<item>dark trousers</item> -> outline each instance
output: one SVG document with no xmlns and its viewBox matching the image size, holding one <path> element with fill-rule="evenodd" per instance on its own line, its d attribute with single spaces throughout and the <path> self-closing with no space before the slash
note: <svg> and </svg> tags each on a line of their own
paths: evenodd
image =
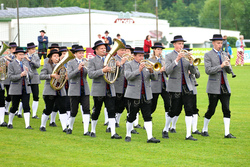
<svg viewBox="0 0 250 167">
<path fill-rule="evenodd" d="M 70 96 L 70 100 L 71 112 L 71 117 L 76 117 L 76 116 L 78 112 L 79 102 L 82 105 L 82 109 L 85 115 L 86 114 L 90 114 L 90 110 L 89 95 L 84 95 L 84 93 L 81 93 L 81 96 Z"/>
<path fill-rule="evenodd" d="M 5 93 L 4 89 L 0 89 L 0 107 L 5 107 L 5 99 L 4 95 Z"/>
<path fill-rule="evenodd" d="M 92 120 L 98 120 L 98 116 L 99 117 L 102 106 L 103 102 L 104 103 L 106 108 L 107 108 L 108 116 L 108 118 L 115 118 L 115 97 L 111 97 L 111 95 L 106 95 L 108 96 L 93 96 L 94 103 L 95 109 L 93 110 L 92 117 L 91 115 Z"/>
<path fill-rule="evenodd" d="M 65 105 L 64 106 L 66 111 L 71 111 L 70 102 L 70 97 L 68 96 L 64 96 L 65 100 Z M 54 112 L 58 112 L 59 108 L 57 105 L 58 104 L 55 104 L 52 110 Z M 68 94 L 68 90 L 66 88 L 66 94 Z"/>
<path fill-rule="evenodd" d="M 197 107 L 197 96 L 195 93 L 193 96 L 193 114 L 198 114 L 199 110 Z"/>
<path fill-rule="evenodd" d="M 227 93 L 229 94 L 208 94 L 209 102 L 209 104 L 207 112 L 205 114 L 205 118 L 210 119 L 214 115 L 215 111 L 218 101 L 219 100 L 220 100 L 222 107 L 223 116 L 226 118 L 230 118 L 231 116 L 231 111 L 229 109 L 229 103 L 231 94 Z"/>
<path fill-rule="evenodd" d="M 38 55 L 41 60 L 42 57 L 43 55 L 44 60 L 46 57 L 47 53 L 47 49 L 45 48 L 43 49 L 39 49 L 38 51 Z M 42 54 L 42 53 L 43 53 L 44 54 Z"/>
<path fill-rule="evenodd" d="M 65 96 L 61 96 L 57 95 L 56 96 L 50 95 L 44 95 L 44 99 L 46 107 L 43 112 L 45 113 L 43 114 L 50 115 L 54 107 L 55 104 L 58 107 L 60 114 L 64 114 L 66 113 L 65 106 Z"/>
<path fill-rule="evenodd" d="M 165 112 L 169 112 L 170 106 L 170 104 L 169 93 L 165 90 L 163 88 L 161 93 L 153 93 L 152 106 L 151 110 L 151 114 L 153 114 L 157 107 L 157 104 L 159 95 L 161 95 L 162 99 L 163 99 L 164 103 Z"/>
<path fill-rule="evenodd" d="M 9 94 L 9 89 L 10 85 L 4 85 L 7 92 L 7 95 L 5 99 L 8 103 L 9 102 L 11 101 L 11 96 Z"/>
<path fill-rule="evenodd" d="M 115 102 L 115 109 L 116 113 L 120 113 L 120 114 L 124 111 L 125 107 L 127 110 L 127 98 L 124 97 L 124 94 L 118 93 L 116 93 Z"/>
<path fill-rule="evenodd" d="M 11 97 L 12 103 L 12 107 L 10 109 L 10 113 L 14 113 L 13 114 L 18 110 L 18 107 L 19 105 L 21 99 L 22 101 L 24 113 L 30 112 L 29 99 L 30 101 L 30 94 L 27 94 L 25 89 L 22 90 L 22 95 L 12 95 Z"/>
<path fill-rule="evenodd" d="M 39 101 L 39 85 L 37 84 L 31 84 L 31 86 L 30 84 L 33 96 L 33 101 Z"/>
<path fill-rule="evenodd" d="M 145 95 L 143 95 L 142 94 L 141 99 L 128 99 L 128 112 L 127 121 L 131 123 L 136 119 L 136 115 L 139 111 L 140 108 L 141 110 L 141 111 L 143 118 L 145 122 L 150 121 L 152 120 L 151 113 L 151 108 L 152 104 L 151 100 L 146 100 Z"/>
<path fill-rule="evenodd" d="M 175 116 L 179 116 L 181 112 L 183 104 L 184 106 L 186 116 L 192 116 L 193 114 L 193 92 L 191 91 L 187 92 L 170 92 L 170 112 L 169 110 L 168 114 L 172 119 Z"/>
</svg>

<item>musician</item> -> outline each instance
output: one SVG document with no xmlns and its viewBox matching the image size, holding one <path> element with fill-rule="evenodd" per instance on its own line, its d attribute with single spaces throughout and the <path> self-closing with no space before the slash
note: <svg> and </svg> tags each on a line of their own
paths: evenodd
<svg viewBox="0 0 250 167">
<path fill-rule="evenodd" d="M 78 110 L 79 103 L 81 104 L 83 112 L 84 112 L 83 116 L 84 130 L 84 136 L 89 135 L 91 134 L 88 130 L 89 126 L 90 115 L 90 111 L 89 94 L 90 94 L 89 87 L 87 80 L 87 75 L 88 71 L 83 61 L 82 61 L 84 54 L 85 51 L 82 46 L 77 46 L 75 49 L 75 54 L 76 58 L 68 62 L 68 66 L 67 71 L 68 69 L 69 87 L 68 96 L 70 97 L 71 113 L 70 112 L 69 127 L 67 133 L 68 134 L 72 134 L 73 126 Z"/>
<path fill-rule="evenodd" d="M 209 104 L 206 114 L 205 112 L 204 125 L 201 135 L 204 136 L 209 136 L 208 131 L 208 125 L 211 118 L 214 114 L 219 99 L 220 101 L 222 106 L 222 110 L 224 118 L 223 117 L 225 129 L 225 138 L 237 138 L 229 132 L 231 112 L 229 108 L 229 103 L 231 94 L 231 90 L 229 84 L 226 73 L 231 73 L 231 70 L 229 66 L 229 59 L 226 54 L 226 53 L 220 51 L 222 47 L 223 41 L 221 34 L 214 34 L 212 39 L 209 40 L 211 40 L 213 45 L 213 49 L 205 54 L 204 57 L 205 71 L 207 75 L 209 75 L 206 92 L 208 93 Z"/>
<path fill-rule="evenodd" d="M 114 139 L 121 139 L 122 137 L 118 135 L 115 131 L 115 96 L 116 94 L 114 84 L 110 84 L 106 83 L 103 77 L 104 73 L 110 72 L 111 68 L 107 66 L 103 67 L 106 51 L 106 46 L 107 44 L 99 40 L 95 42 L 95 46 L 92 49 L 96 52 L 94 52 L 96 56 L 92 59 L 89 60 L 88 67 L 88 74 L 90 79 L 93 79 L 91 92 L 91 96 L 93 96 L 94 104 L 95 109 L 94 109 L 92 114 L 91 131 L 91 137 L 96 137 L 96 131 L 95 129 L 102 105 L 104 103 L 106 108 L 107 108 L 109 120 L 109 124 L 111 129 L 111 138 Z M 120 66 L 120 62 L 116 62 L 116 66 Z"/>
<path fill-rule="evenodd" d="M 11 96 L 9 95 L 10 79 L 8 75 L 7 77 L 4 81 L 4 86 L 6 90 L 7 94 L 6 99 L 5 97 L 5 102 L 6 114 L 8 114 L 9 109 L 11 100 Z M 15 42 L 11 42 L 9 43 L 10 49 L 10 54 L 4 57 L 6 58 L 8 62 L 12 62 L 15 58 L 15 54 L 14 53 L 17 47 L 17 44 Z M 18 115 L 18 118 L 22 118 L 22 115 Z"/>
<path fill-rule="evenodd" d="M 72 46 L 70 50 L 74 55 L 75 52 L 75 48 L 80 45 L 77 44 L 76 44 L 72 45 Z"/>
<path fill-rule="evenodd" d="M 39 84 L 41 83 L 40 80 L 39 75 L 37 71 L 37 70 L 40 66 L 40 60 L 37 54 L 35 54 L 37 46 L 32 42 L 27 44 L 27 52 L 28 52 L 24 57 L 23 61 L 27 61 L 29 64 L 34 75 L 32 79 L 30 79 L 30 83 L 31 89 L 33 96 L 32 110 L 33 112 L 32 118 L 35 119 L 39 119 L 37 115 L 38 104 L 39 100 Z M 20 104 L 21 106 L 21 103 Z"/>
<path fill-rule="evenodd" d="M 38 53 L 40 54 L 38 54 L 41 60 L 42 55 L 45 60 L 46 56 L 48 47 L 48 41 L 49 43 L 48 38 L 49 37 L 45 36 L 45 33 L 47 33 L 43 30 L 41 30 L 40 33 L 42 35 L 38 36 L 38 43 L 39 41 L 38 49 Z"/>
<path fill-rule="evenodd" d="M 133 121 L 134 121 L 139 110 L 140 108 L 142 113 L 144 121 L 144 126 L 146 130 L 148 139 L 147 142 L 150 143 L 158 143 L 161 141 L 159 140 L 154 138 L 152 134 L 152 126 L 151 107 L 152 103 L 151 102 L 152 97 L 151 84 L 150 79 L 156 80 L 157 79 L 156 72 L 151 68 L 147 69 L 144 63 L 140 63 L 144 58 L 144 53 L 143 48 L 139 47 L 135 47 L 134 54 L 134 60 L 126 63 L 125 65 L 125 69 L 124 74 L 127 80 L 127 88 L 124 97 L 129 99 L 128 100 L 128 113 L 126 126 L 127 131 L 125 141 L 130 143 L 131 139 L 131 132 L 133 125 Z"/>
<path fill-rule="evenodd" d="M 29 85 L 29 79 L 32 79 L 33 75 L 33 71 L 29 70 L 32 69 L 27 61 L 23 61 L 25 52 L 22 47 L 17 47 L 15 52 L 13 52 L 17 58 L 11 62 L 8 67 L 8 75 L 11 81 L 9 91 L 9 95 L 11 95 L 12 105 L 10 109 L 9 117 L 9 121 L 7 127 L 7 128 L 12 129 L 13 127 L 13 119 L 15 115 L 16 110 L 17 111 L 20 100 L 22 100 L 24 112 L 24 116 L 25 124 L 26 129 L 33 129 L 30 125 L 30 110 L 29 101 L 30 97 L 31 89 Z"/>
<path fill-rule="evenodd" d="M 109 35 L 109 33 L 106 29 L 105 33 L 104 40 L 107 45 L 107 51 L 111 50 L 110 49 L 110 45 L 111 46 L 113 42 L 112 43 L 112 39 Z"/>
<path fill-rule="evenodd" d="M 167 80 L 167 75 L 165 71 L 165 60 L 162 56 L 162 49 L 164 49 L 164 48 L 161 43 L 156 42 L 151 48 L 153 49 L 153 53 L 149 59 L 149 61 L 153 62 L 154 63 L 161 63 L 162 67 L 160 71 L 156 72 L 156 75 L 158 75 L 158 80 L 152 80 L 151 82 L 151 86 L 153 95 L 152 104 L 151 114 L 153 114 L 156 109 L 159 95 L 161 95 L 163 99 L 164 103 L 165 113 L 166 115 L 169 110 L 170 105 L 169 102 L 169 95 L 167 91 L 166 92 Z"/>
<path fill-rule="evenodd" d="M 129 45 L 125 45 L 126 50 L 125 48 L 126 55 L 127 54 L 131 54 L 132 56 L 134 49 Z"/>
<path fill-rule="evenodd" d="M 6 108 L 5 110 L 5 99 L 4 95 L 5 93 L 3 81 L 0 80 L 0 127 L 6 127 L 7 125 L 7 124 L 4 120 Z M 4 69 L 0 69 L 2 70 Z M 1 68 L 3 67 L 0 67 Z"/>
<path fill-rule="evenodd" d="M 179 52 L 183 49 L 184 43 L 185 41 L 181 35 L 176 35 L 171 43 L 174 45 L 174 51 L 173 51 L 166 56 L 166 62 L 165 69 L 166 67 L 166 72 L 169 78 L 167 86 L 167 90 L 170 94 L 170 105 L 171 103 L 170 109 L 166 118 L 166 122 L 165 127 L 163 130 L 162 135 L 163 138 L 169 138 L 168 134 L 169 128 L 168 128 L 174 116 L 178 115 L 178 113 L 182 107 L 183 104 L 184 106 L 185 111 L 186 117 L 185 115 L 186 129 L 186 140 L 191 140 L 195 141 L 198 140 L 192 137 L 191 133 L 191 129 L 193 110 L 193 101 L 192 103 L 193 95 L 193 87 L 189 78 L 189 72 L 188 74 L 189 70 L 191 74 L 195 74 L 196 70 L 193 65 L 192 59 L 190 59 L 190 57 L 188 62 L 185 58 L 185 54 Z"/>
<path fill-rule="evenodd" d="M 52 50 L 51 50 L 48 56 L 48 63 L 46 63 L 41 71 L 40 75 L 40 79 L 42 80 L 46 80 L 44 86 L 43 97 L 44 95 L 44 101 L 46 106 L 44 110 L 42 115 L 41 122 L 40 131 L 46 131 L 46 123 L 51 113 L 54 106 L 55 105 L 57 105 L 59 109 L 60 114 L 59 115 L 60 121 L 62 126 L 63 132 L 66 132 L 67 130 L 66 126 L 67 122 L 67 116 L 65 108 L 65 100 L 66 92 L 64 87 L 60 90 L 57 91 L 52 88 L 50 84 L 51 78 L 59 79 L 61 75 L 56 74 L 52 74 L 52 72 L 54 68 L 59 61 L 59 57 L 61 54 L 58 50 L 54 49 Z"/>
</svg>

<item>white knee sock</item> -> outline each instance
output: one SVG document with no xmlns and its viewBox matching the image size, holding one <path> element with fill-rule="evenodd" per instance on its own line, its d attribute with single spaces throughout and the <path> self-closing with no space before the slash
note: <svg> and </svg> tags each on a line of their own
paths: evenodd
<svg viewBox="0 0 250 167">
<path fill-rule="evenodd" d="M 61 124 L 63 130 L 67 128 L 67 114 L 66 113 L 64 114 L 59 114 L 59 116 Z"/>
<path fill-rule="evenodd" d="M 10 102 L 5 101 L 5 104 L 6 112 L 9 112 Z"/>
<path fill-rule="evenodd" d="M 224 119 L 225 132 L 225 136 L 229 134 L 230 132 L 229 133 L 230 123 L 230 118 L 225 118 L 224 116 L 223 121 Z"/>
<path fill-rule="evenodd" d="M 49 115 L 43 114 L 42 113 L 41 123 L 41 127 L 46 127 L 46 123 L 49 117 Z"/>
<path fill-rule="evenodd" d="M 70 111 L 67 111 L 67 125 L 69 125 L 70 113 Z"/>
<path fill-rule="evenodd" d="M 131 131 L 133 127 L 133 123 L 127 122 L 126 125 L 127 133 L 126 131 L 126 136 L 131 137 Z"/>
<path fill-rule="evenodd" d="M 32 115 L 33 117 L 36 116 L 38 107 L 38 101 L 33 101 L 32 106 Z"/>
<path fill-rule="evenodd" d="M 174 118 L 173 116 L 172 123 L 172 127 L 170 128 L 176 129 L 176 124 L 178 120 L 179 116 L 175 116 Z"/>
<path fill-rule="evenodd" d="M 168 131 L 166 130 L 170 128 L 168 127 L 167 127 L 166 123 L 167 125 L 167 122 L 168 112 L 165 112 L 165 125 L 163 131 Z"/>
<path fill-rule="evenodd" d="M 116 123 L 115 118 L 109 118 L 108 121 L 109 121 L 109 125 L 111 129 L 111 136 L 112 136 L 116 133 L 115 128 L 115 121 Z"/>
<path fill-rule="evenodd" d="M 185 116 L 186 128 L 186 137 L 189 138 L 187 137 L 191 136 L 191 132 L 192 120 L 192 116 Z"/>
<path fill-rule="evenodd" d="M 104 121 L 105 125 L 108 121 L 108 115 L 107 108 L 104 108 L 104 109 L 105 123 Z"/>
<path fill-rule="evenodd" d="M 26 112 L 25 114 L 24 112 L 24 117 L 26 129 L 29 125 L 30 127 L 30 112 Z"/>
<path fill-rule="evenodd" d="M 147 134 L 147 136 L 148 140 L 152 138 L 153 137 L 152 134 L 152 121 L 146 121 L 148 122 L 144 122 L 144 126 L 146 130 Z"/>
<path fill-rule="evenodd" d="M 70 117 L 69 120 L 69 129 L 73 130 L 73 126 L 75 119 L 75 117 Z"/>
<path fill-rule="evenodd" d="M 84 134 L 88 132 L 89 126 L 90 114 L 83 114 L 83 119 L 84 125 L 83 123 L 84 129 Z"/>
<path fill-rule="evenodd" d="M 1 125 L 4 121 L 5 113 L 5 107 L 0 107 L 0 123 Z"/>
<path fill-rule="evenodd" d="M 208 132 L 208 126 L 210 119 L 204 118 L 204 125 L 202 131 L 203 132 Z"/>
<path fill-rule="evenodd" d="M 13 125 L 13 119 L 15 115 L 16 114 L 10 113 L 9 114 L 9 120 L 8 125 L 11 124 Z"/>
<path fill-rule="evenodd" d="M 139 124 L 139 113 L 137 113 L 136 116 L 136 118 L 133 123 L 134 123 L 134 127 L 135 126 Z"/>
<path fill-rule="evenodd" d="M 51 116 L 50 123 L 55 122 L 56 117 L 57 113 L 57 112 L 52 111 Z"/>
<path fill-rule="evenodd" d="M 197 126 L 198 118 L 198 114 L 193 114 L 192 121 L 192 130 L 193 132 L 197 131 Z"/>
<path fill-rule="evenodd" d="M 80 109 L 82 117 L 82 122 L 84 122 L 84 117 L 83 119 L 84 115 L 83 117 L 84 114 L 84 111 L 82 109 L 82 105 L 80 105 Z"/>
<path fill-rule="evenodd" d="M 172 118 L 167 115 L 166 118 L 166 122 L 164 130 L 167 132 L 169 131 L 169 126 L 172 120 Z"/>
<path fill-rule="evenodd" d="M 96 130 L 97 120 L 91 120 L 91 132 L 96 133 L 96 131 L 95 128 Z"/>
<path fill-rule="evenodd" d="M 22 115 L 22 111 L 23 107 L 22 102 L 19 103 L 18 115 Z"/>
<path fill-rule="evenodd" d="M 119 125 L 120 119 L 122 114 L 121 113 L 117 113 L 116 116 L 116 123 L 118 123 Z"/>
</svg>

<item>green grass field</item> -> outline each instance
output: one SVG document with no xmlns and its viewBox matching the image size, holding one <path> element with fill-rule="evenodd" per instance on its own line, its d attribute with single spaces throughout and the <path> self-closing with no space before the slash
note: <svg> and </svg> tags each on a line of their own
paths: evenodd
<svg viewBox="0 0 250 167">
<path fill-rule="evenodd" d="M 117 133 L 124 138 L 121 140 L 115 140 L 110 138 L 110 133 L 105 132 L 106 126 L 103 126 L 104 120 L 103 111 L 100 115 L 96 130 L 97 134 L 97 138 L 92 138 L 88 136 L 83 136 L 82 116 L 78 113 L 74 126 L 73 135 L 67 135 L 63 132 L 57 115 L 56 123 L 59 127 L 49 127 L 47 121 L 47 132 L 43 133 L 38 130 L 41 123 L 41 119 L 37 120 L 31 119 L 31 125 L 35 130 L 26 130 L 24 120 L 19 118 L 15 117 L 13 123 L 14 129 L 0 128 L 0 166 L 93 166 L 195 166 L 250 166 L 250 135 L 248 134 L 250 131 L 250 107 L 249 102 L 250 84 L 250 66 L 241 67 L 232 67 L 237 77 L 233 79 L 228 75 L 229 80 L 232 92 L 230 104 L 230 108 L 232 113 L 230 131 L 237 139 L 224 139 L 224 128 L 223 117 L 220 103 L 217 107 L 216 113 L 212 118 L 209 125 L 209 131 L 210 137 L 195 136 L 199 141 L 185 141 L 185 126 L 184 113 L 183 111 L 177 123 L 177 134 L 170 134 L 170 139 L 162 139 L 161 132 L 165 124 L 165 116 L 162 99 L 158 99 L 158 106 L 156 111 L 153 116 L 153 135 L 162 141 L 158 144 L 152 144 L 146 143 L 147 138 L 145 130 L 142 129 L 136 130 L 141 134 L 137 135 L 132 135 L 132 141 L 128 143 L 124 141 L 126 133 L 126 110 L 121 117 L 120 127 L 116 129 Z M 201 77 L 198 81 L 198 107 L 200 110 L 200 116 L 198 122 L 198 128 L 201 132 L 203 125 L 203 116 L 206 111 L 208 104 L 208 100 L 206 92 L 206 85 L 208 76 L 204 73 L 204 66 L 199 66 Z M 40 84 L 40 100 L 38 114 L 40 118 L 44 107 L 44 102 L 42 98 L 43 84 Z M 143 120 L 140 115 L 140 124 L 143 125 Z M 91 109 L 93 105 L 92 96 L 91 98 Z M 8 117 L 5 117 L 5 121 L 8 122 Z"/>
</svg>

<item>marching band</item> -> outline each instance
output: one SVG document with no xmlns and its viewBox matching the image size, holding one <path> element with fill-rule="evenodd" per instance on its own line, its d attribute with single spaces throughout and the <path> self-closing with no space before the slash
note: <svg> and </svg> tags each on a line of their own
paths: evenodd
<svg viewBox="0 0 250 167">
<path fill-rule="evenodd" d="M 209 136 L 208 131 L 208 124 L 215 111 L 218 101 L 221 100 L 225 130 L 225 138 L 237 138 L 229 132 L 231 112 L 229 108 L 229 104 L 231 92 L 227 77 L 227 73 L 232 73 L 230 62 L 225 52 L 221 51 L 223 40 L 221 34 L 215 34 L 211 40 L 213 45 L 213 49 L 204 55 L 205 72 L 208 76 L 207 89 L 209 104 L 208 109 L 205 115 L 203 128 L 201 132 L 197 129 L 198 113 L 196 96 L 197 92 L 196 86 L 198 86 L 196 79 L 200 77 L 200 73 L 192 56 L 189 47 L 183 44 L 185 41 L 181 35 L 176 35 L 171 42 L 175 49 L 170 53 L 164 56 L 162 54 L 163 45 L 157 41 L 152 47 L 153 52 L 147 60 L 144 59 L 144 50 L 140 47 L 133 48 L 128 45 L 120 44 L 115 38 L 113 47 L 111 47 L 112 39 L 108 36 L 109 32 L 106 31 L 105 41 L 101 40 L 96 41 L 93 48 L 95 56 L 91 59 L 87 60 L 84 56 L 85 51 L 82 46 L 77 45 L 73 45 L 71 50 L 54 43 L 49 47 L 50 51 L 44 61 L 43 67 L 39 76 L 37 71 L 40 66 L 39 56 L 35 54 L 37 46 L 32 42 L 27 44 L 27 53 L 23 48 L 19 47 L 13 42 L 9 43 L 10 54 L 4 57 L 8 69 L 6 80 L 0 80 L 0 127 L 14 128 L 13 119 L 18 109 L 18 105 L 24 112 L 25 129 L 33 129 L 30 124 L 30 118 L 39 119 L 37 113 L 39 102 L 39 88 L 40 80 L 45 80 L 43 92 L 43 99 L 45 104 L 41 120 L 40 132 L 46 131 L 46 123 L 51 115 L 50 121 L 50 126 L 56 126 L 55 122 L 55 118 L 58 111 L 63 132 L 67 134 L 72 134 L 74 122 L 78 112 L 79 103 L 82 115 L 84 136 L 97 137 L 96 127 L 103 103 L 105 104 L 108 118 L 108 125 L 106 131 L 111 133 L 111 139 L 122 139 L 122 137 L 116 133 L 116 128 L 119 128 L 120 118 L 125 108 L 127 110 L 126 131 L 125 142 L 131 142 L 131 134 L 139 134 L 133 127 L 141 127 L 138 123 L 138 115 L 140 111 L 144 121 L 144 129 L 146 130 L 148 143 L 158 143 L 161 141 L 153 136 L 153 127 L 152 118 L 157 107 L 157 102 L 160 94 L 164 102 L 165 116 L 166 123 L 162 131 L 162 139 L 169 139 L 169 132 L 176 133 L 176 129 L 175 125 L 184 105 L 186 129 L 186 140 L 197 141 L 191 134 L 197 134 L 205 137 Z M 32 116 L 30 116 L 30 92 L 33 96 L 32 111 Z M 90 114 L 90 96 L 93 97 L 94 104 L 92 112 Z M 91 90 L 87 81 L 87 75 L 92 81 Z M 48 40 L 42 36 L 40 40 L 47 44 Z M 8 123 L 4 121 L 5 114 L 9 116 Z M 40 52 L 47 52 L 43 49 L 48 47 L 44 45 Z M 8 95 L 4 98 L 5 92 L 4 87 L 5 87 Z M 91 129 L 89 132 L 89 124 L 91 120 Z M 10 102 L 13 103 L 9 110 Z M 23 114 L 19 112 L 19 118 Z M 6 49 L 2 46 L 1 50 Z M 120 45 L 116 45 L 117 41 Z"/>
</svg>

